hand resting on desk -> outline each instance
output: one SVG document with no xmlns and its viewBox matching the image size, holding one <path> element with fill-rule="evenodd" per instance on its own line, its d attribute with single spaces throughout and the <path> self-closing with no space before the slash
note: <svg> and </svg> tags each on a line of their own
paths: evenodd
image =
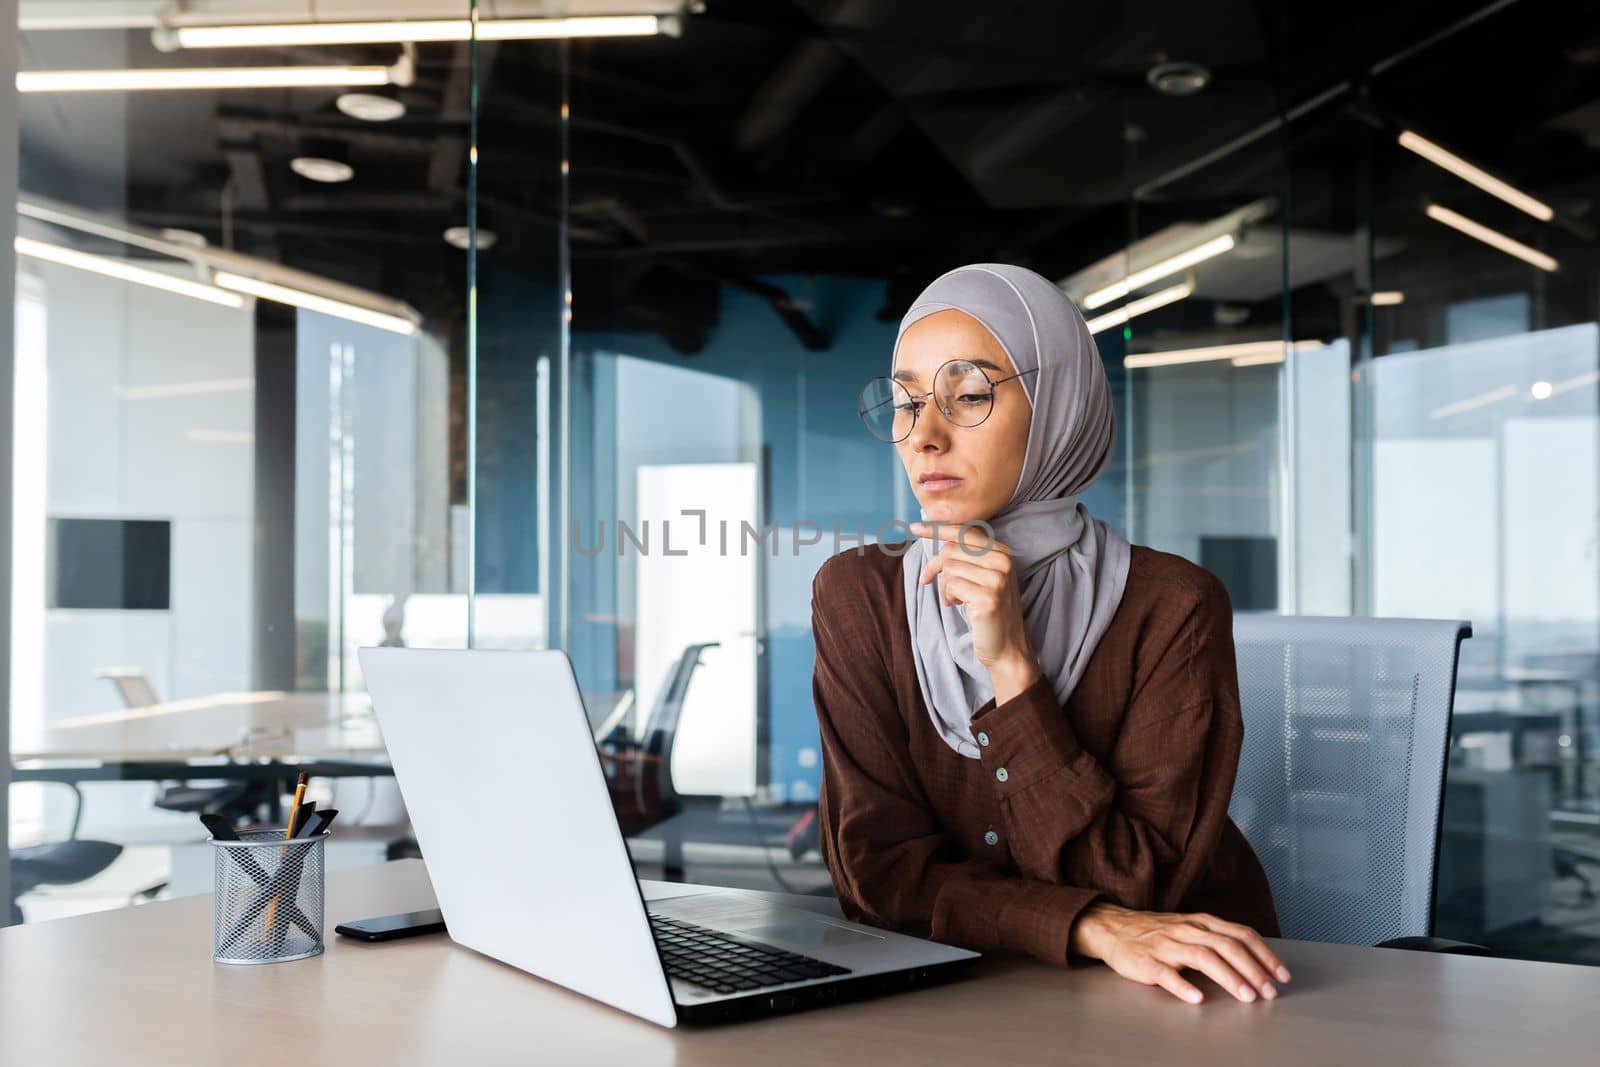
<svg viewBox="0 0 1600 1067">
<path fill-rule="evenodd" d="M 1159 985 L 1186 1003 L 1200 1004 L 1204 995 L 1179 972 L 1186 968 L 1201 972 L 1243 1002 L 1278 996 L 1271 978 L 1287 983 L 1291 973 L 1258 933 L 1246 926 L 1203 914 L 1181 914 L 1137 911 L 1101 901 L 1086 908 L 1071 930 L 1071 952 L 1103 961 L 1119 975 L 1149 985 Z"/>
</svg>

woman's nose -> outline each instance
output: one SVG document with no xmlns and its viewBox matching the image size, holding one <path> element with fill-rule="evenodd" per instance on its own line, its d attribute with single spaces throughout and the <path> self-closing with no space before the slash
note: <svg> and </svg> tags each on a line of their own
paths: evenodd
<svg viewBox="0 0 1600 1067">
<path fill-rule="evenodd" d="M 930 450 L 944 451 L 948 445 L 948 426 L 943 418 L 931 406 L 920 413 L 906 442 L 911 451 L 918 452 Z"/>
</svg>

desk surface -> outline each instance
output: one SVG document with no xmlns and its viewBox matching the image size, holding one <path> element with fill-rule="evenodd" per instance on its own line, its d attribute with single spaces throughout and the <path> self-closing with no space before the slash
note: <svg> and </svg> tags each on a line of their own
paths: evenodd
<svg viewBox="0 0 1600 1067">
<path fill-rule="evenodd" d="M 311 960 L 253 968 L 210 962 L 211 898 L 202 896 L 0 930 L 0 1064 L 282 1064 L 586 1062 L 644 1064 L 850 1063 L 891 1062 L 1219 1064 L 1266 1063 L 1581 1063 L 1593 1057 L 1594 1005 L 1600 1002 L 1600 969 L 1282 941 L 1277 945 L 1296 978 L 1277 1002 L 1242 1005 L 1210 988 L 1208 1002 L 1194 1007 L 1095 967 L 1065 970 L 1026 960 L 982 961 L 967 978 L 933 989 L 719 1028 L 666 1031 L 431 936 L 375 946 L 347 941 L 330 933 L 339 920 L 431 906 L 432 894 L 421 863 L 408 861 L 329 875 L 328 951 Z"/>
<path fill-rule="evenodd" d="M 15 729 L 12 738 L 13 761 L 74 760 L 166 761 L 221 756 L 247 758 L 290 755 L 322 758 L 384 755 L 382 742 L 365 693 L 289 693 L 272 691 L 223 694 L 56 720 L 39 729 Z"/>
</svg>

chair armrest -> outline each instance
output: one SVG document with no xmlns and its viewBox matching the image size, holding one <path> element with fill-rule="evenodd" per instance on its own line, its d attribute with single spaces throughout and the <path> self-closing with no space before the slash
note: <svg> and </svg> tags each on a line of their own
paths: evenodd
<svg viewBox="0 0 1600 1067">
<path fill-rule="evenodd" d="M 1379 943 L 1374 947 L 1448 954 L 1479 956 L 1488 956 L 1492 954 L 1486 946 L 1447 939 L 1425 936 L 1406 936 L 1392 939 Z"/>
<path fill-rule="evenodd" d="M 47 779 L 29 783 L 46 786 L 57 786 L 65 788 L 71 792 L 75 799 L 74 811 L 69 834 L 66 840 L 71 841 L 77 840 L 82 819 L 84 804 L 84 797 L 80 787 L 76 782 Z M 12 787 L 23 783 L 10 782 Z"/>
</svg>

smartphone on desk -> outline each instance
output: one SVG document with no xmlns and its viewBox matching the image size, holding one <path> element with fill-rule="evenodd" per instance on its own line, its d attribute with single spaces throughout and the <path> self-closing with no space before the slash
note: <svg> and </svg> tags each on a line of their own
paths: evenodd
<svg viewBox="0 0 1600 1067">
<path fill-rule="evenodd" d="M 447 930 L 441 913 L 437 908 L 358 920 L 336 925 L 335 930 L 339 934 L 370 942 L 378 942 L 413 936 L 442 932 Z"/>
</svg>

